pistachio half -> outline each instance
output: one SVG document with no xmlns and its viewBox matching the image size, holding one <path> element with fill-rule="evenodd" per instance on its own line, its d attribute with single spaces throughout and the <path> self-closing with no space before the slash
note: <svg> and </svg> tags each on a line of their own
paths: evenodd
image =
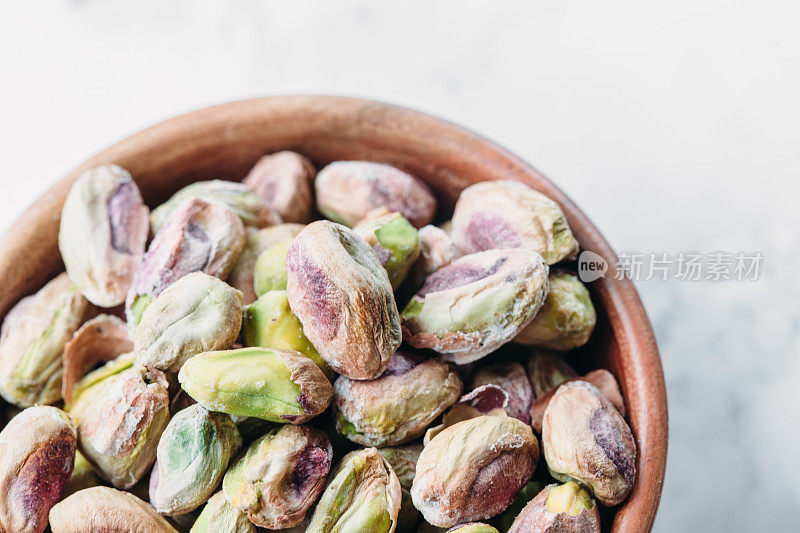
<svg viewBox="0 0 800 533">
<path fill-rule="evenodd" d="M 527 533 L 531 532 L 544 533 L 597 533 L 601 532 L 599 513 L 596 505 L 590 494 L 576 483 L 571 481 L 562 485 L 552 484 L 547 486 L 532 500 L 525 506 L 510 527 L 507 533 Z"/>
<path fill-rule="evenodd" d="M 190 357 L 203 352 L 227 348 L 233 344 L 240 332 L 242 316 L 241 293 L 217 278 L 201 272 L 193 272 L 179 279 L 156 297 L 143 313 L 141 321 L 135 330 L 133 338 L 139 364 L 175 374 Z"/>
<path fill-rule="evenodd" d="M 402 350 L 395 353 L 386 371 L 376 380 L 359 381 L 340 376 L 334 384 L 334 414 L 336 418 L 338 431 L 354 442 L 368 446 L 391 446 L 407 442 L 421 435 L 425 430 L 441 413 L 455 402 L 462 393 L 463 384 L 452 366 L 437 359 L 428 359 L 418 354 Z"/>
<path fill-rule="evenodd" d="M 454 242 L 467 253 L 500 248 L 526 248 L 539 253 L 550 266 L 562 260 L 575 258 L 578 251 L 578 244 L 571 231 L 560 206 L 546 196 L 520 182 L 499 180 L 476 183 L 463 190 L 455 206 L 452 221 L 453 226 L 452 235 Z"/>
<path fill-rule="evenodd" d="M 533 400 L 533 392 L 525 369 L 520 363 L 512 362 L 498 362 L 483 366 L 476 371 L 471 380 L 471 389 L 490 384 L 498 386 L 508 394 L 508 404 L 505 409 L 508 415 L 530 424 L 530 410 Z"/>
<path fill-rule="evenodd" d="M 4 320 L 0 334 L 0 395 L 8 402 L 21 407 L 27 407 L 37 404 L 52 404 L 60 398 L 63 372 L 62 357 L 65 346 L 82 323 L 94 314 L 94 308 L 84 297 L 66 274 L 62 273 L 48 283 L 34 295 L 24 298 L 8 312 Z"/>
<path fill-rule="evenodd" d="M 508 401 L 509 395 L 501 388 L 496 385 L 489 384 L 480 386 L 463 396 L 443 415 L 441 424 L 430 428 L 426 432 L 422 443 L 426 445 L 437 435 L 447 428 L 463 421 L 485 415 L 507 417 Z"/>
<path fill-rule="evenodd" d="M 235 415 L 256 417 L 275 422 L 289 422 L 293 424 L 302 424 L 325 410 L 330 403 L 332 395 L 332 386 L 318 366 L 310 358 L 292 350 L 260 348 L 245 348 L 233 350 L 208 352 L 194 356 L 183 365 L 178 376 L 182 389 L 207 409 Z"/>
<path fill-rule="evenodd" d="M 57 502 L 73 471 L 77 439 L 75 427 L 65 412 L 53 407 L 39 406 L 26 409 L 10 421 L 0 434 L 0 523 L 0 532 L 41 533 L 47 526 L 49 509 Z"/>
<path fill-rule="evenodd" d="M 402 314 L 403 338 L 414 347 L 432 349 L 443 355 L 444 359 L 462 364 L 478 360 L 510 340 L 532 320 L 547 295 L 548 287 L 548 267 L 537 253 L 522 249 L 506 249 L 485 251 L 462 257 L 428 277 L 424 285 L 406 306 Z"/>
<path fill-rule="evenodd" d="M 330 470 L 332 455 L 332 447 L 327 435 L 319 429 L 303 426 L 286 425 L 271 431 L 251 444 L 231 466 L 224 478 L 223 489 L 229 502 L 243 513 L 256 525 L 270 529 L 283 529 L 301 524 L 308 509 L 314 504 L 324 488 L 326 478 Z"/>
<path fill-rule="evenodd" d="M 555 392 L 544 414 L 542 436 L 545 459 L 552 476 L 561 481 L 576 480 L 591 490 L 594 496 L 605 505 L 614 506 L 624 501 L 632 489 L 635 479 L 636 445 L 628 425 L 611 403 L 595 386 L 583 381 L 573 381 L 562 384 Z"/>
<path fill-rule="evenodd" d="M 401 489 L 399 481 L 388 462 L 372 447 L 346 454 L 332 475 L 330 481 L 318 503 L 306 532 L 311 533 L 327 533 L 349 531 L 368 531 L 372 533 L 394 533 L 401 502 Z"/>
<path fill-rule="evenodd" d="M 367 243 L 350 229 L 328 221 L 318 221 L 309 225 L 296 237 L 289 250 L 287 258 L 287 295 L 291 309 L 302 323 L 304 332 L 325 361 L 337 372 L 352 379 L 374 379 L 384 371 L 401 341 L 400 321 L 391 285 L 386 272 Z"/>
<path fill-rule="evenodd" d="M 419 228 L 431 222 L 436 210 L 436 200 L 427 185 L 416 177 L 389 165 L 364 161 L 339 161 L 330 164 L 318 172 L 315 183 L 317 208 L 326 218 L 351 227 L 366 217 L 369 212 L 376 208 L 385 207 L 389 210 L 401 213 L 414 227 Z"/>
<path fill-rule="evenodd" d="M 61 254 L 68 274 L 88 300 L 101 307 L 113 307 L 124 302 L 134 272 L 138 267 L 143 256 L 148 234 L 148 212 L 138 188 L 127 171 L 116 165 L 106 165 L 88 170 L 79 176 L 69 191 L 62 210 L 58 241 Z"/>
<path fill-rule="evenodd" d="M 243 184 L 252 190 L 287 222 L 307 223 L 311 221 L 313 213 L 312 187 L 316 171 L 315 167 L 308 158 L 295 152 L 283 151 L 274 154 L 262 157 L 243 180 Z"/>
</svg>

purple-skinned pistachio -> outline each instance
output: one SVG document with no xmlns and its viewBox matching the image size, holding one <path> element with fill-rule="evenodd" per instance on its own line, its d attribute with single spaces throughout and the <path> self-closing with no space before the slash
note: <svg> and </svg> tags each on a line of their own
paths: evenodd
<svg viewBox="0 0 800 533">
<path fill-rule="evenodd" d="M 351 227 L 366 217 L 369 212 L 377 208 L 384 207 L 393 212 L 398 212 L 418 229 L 431 222 L 436 210 L 436 200 L 427 185 L 416 177 L 389 165 L 364 161 L 337 161 L 320 170 L 315 181 L 317 208 L 326 218 Z"/>
<path fill-rule="evenodd" d="M 534 399 L 539 398 L 549 392 L 554 390 L 561 384 L 578 376 L 575 371 L 560 355 L 544 350 L 537 350 L 532 353 L 527 363 L 527 367 L 528 377 L 530 381 Z"/>
<path fill-rule="evenodd" d="M 243 183 L 257 194 L 263 201 L 280 215 L 285 222 L 290 222 L 306 224 L 312 220 L 313 210 L 312 190 L 316 169 L 309 159 L 299 153 L 288 151 L 283 151 L 274 154 L 262 157 L 244 178 Z"/>
<path fill-rule="evenodd" d="M 107 165 L 87 170 L 75 181 L 65 201 L 61 216 L 59 235 L 59 248 L 68 274 L 88 300 L 99 306 L 108 308 L 123 304 L 134 274 L 140 263 L 144 252 L 148 234 L 148 212 L 138 188 L 127 171 L 115 165 Z"/>
<path fill-rule="evenodd" d="M 302 424 L 325 410 L 330 403 L 333 390 L 331 384 L 313 360 L 294 350 L 253 347 L 231 350 L 207 352 L 192 357 L 181 368 L 178 376 L 182 389 L 207 409 L 240 416 L 254 417 L 280 423 Z"/>
<path fill-rule="evenodd" d="M 287 296 L 291 308 L 302 324 L 304 332 L 324 360 L 337 372 L 352 379 L 374 379 L 382 374 L 401 341 L 400 321 L 391 285 L 386 272 L 367 243 L 350 229 L 328 221 L 317 221 L 307 226 L 294 240 L 287 255 Z"/>
<path fill-rule="evenodd" d="M 552 484 L 546 487 L 524 507 L 510 527 L 507 533 L 600 533 L 600 520 L 597 507 L 589 493 L 574 482 L 569 482 L 562 485 Z"/>
<path fill-rule="evenodd" d="M 411 493 L 415 505 L 423 514 L 427 522 L 440 527 L 451 527 L 476 520 L 487 519 L 500 513 L 510 505 L 518 491 L 526 484 L 534 472 L 539 456 L 538 443 L 529 426 L 514 418 L 506 416 L 479 416 L 450 426 L 434 437 L 424 448 L 419 458 Z"/>
<path fill-rule="evenodd" d="M 490 384 L 480 386 L 464 395 L 444 413 L 440 424 L 430 428 L 426 431 L 423 442 L 426 445 L 437 435 L 447 428 L 460 422 L 481 416 L 507 416 L 508 401 L 509 397 L 505 390 L 496 385 Z"/>
<path fill-rule="evenodd" d="M 338 431 L 354 442 L 367 446 L 392 446 L 409 441 L 421 435 L 425 430 L 440 414 L 457 400 L 462 391 L 462 382 L 451 365 L 440 360 L 427 358 L 411 352 L 401 350 L 395 353 L 386 371 L 378 379 L 365 381 L 353 380 L 341 376 L 335 381 L 333 402 Z"/>
<path fill-rule="evenodd" d="M 525 368 L 517 362 L 498 362 L 481 367 L 474 374 L 470 383 L 473 389 L 481 386 L 491 384 L 501 387 L 508 395 L 509 400 L 506 409 L 508 415 L 530 424 L 530 410 L 533 400 L 533 392 Z"/>
<path fill-rule="evenodd" d="M 10 421 L 0 434 L 0 523 L 0 532 L 40 533 L 47 528 L 50 508 L 57 502 L 73 471 L 77 440 L 76 430 L 66 413 L 54 407 L 39 406 L 26 409 Z"/>
<path fill-rule="evenodd" d="M 427 278 L 437 270 L 446 266 L 463 255 L 446 231 L 436 226 L 426 225 L 419 230 L 420 246 L 420 254 L 411 271 L 411 279 L 415 288 L 421 287 Z"/>
<path fill-rule="evenodd" d="M 476 361 L 508 342 L 532 320 L 547 295 L 548 287 L 548 268 L 541 256 L 531 250 L 519 249 L 489 250 L 462 257 L 428 277 L 424 285 L 406 306 L 402 313 L 403 339 L 414 347 L 432 349 L 441 354 L 444 359 L 461 364 Z"/>
<path fill-rule="evenodd" d="M 614 406 L 595 386 L 583 381 L 571 381 L 562 385 L 557 389 L 545 411 L 543 420 L 542 439 L 545 460 L 552 476 L 562 482 L 575 480 L 587 487 L 600 502 L 608 506 L 618 505 L 624 501 L 632 489 L 635 479 L 636 446 L 630 428 Z"/>
<path fill-rule="evenodd" d="M 150 215 L 150 223 L 151 233 L 155 235 L 181 205 L 189 198 L 196 198 L 230 208 L 241 220 L 244 225 L 261 228 L 282 223 L 281 216 L 269 206 L 245 184 L 222 180 L 209 180 L 196 182 L 186 186 L 174 194 L 169 200 L 152 211 Z"/>
<path fill-rule="evenodd" d="M 146 307 L 171 284 L 187 274 L 199 271 L 224 280 L 232 268 L 245 241 L 245 232 L 241 221 L 232 210 L 221 204 L 207 202 L 195 197 L 187 199 L 174 210 L 152 241 L 140 267 L 135 274 L 126 301 L 126 313 L 129 325 L 135 327 L 139 322 Z"/>
<path fill-rule="evenodd" d="M 526 248 L 539 253 L 549 265 L 568 259 L 574 259 L 578 251 L 578 244 L 571 231 L 562 210 L 557 203 L 523 183 L 514 181 L 485 181 L 467 187 L 461 194 L 456 204 L 452 220 L 452 236 L 455 243 L 467 254 L 490 249 L 513 248 Z"/>
<path fill-rule="evenodd" d="M 248 517 L 256 526 L 272 529 L 283 529 L 295 526 L 302 522 L 309 508 L 314 504 L 324 488 L 326 478 L 330 470 L 332 458 L 332 447 L 327 435 L 318 429 L 307 426 L 284 426 L 273 430 L 251 444 L 232 464 L 224 478 L 223 489 L 229 502 Z"/>
</svg>

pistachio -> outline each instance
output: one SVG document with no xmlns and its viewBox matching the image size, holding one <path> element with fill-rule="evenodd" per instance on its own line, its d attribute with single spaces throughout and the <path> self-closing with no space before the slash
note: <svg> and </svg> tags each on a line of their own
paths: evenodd
<svg viewBox="0 0 800 533">
<path fill-rule="evenodd" d="M 525 368 L 517 362 L 499 362 L 483 366 L 472 376 L 471 389 L 490 384 L 501 387 L 508 394 L 508 404 L 506 408 L 508 415 L 530 424 L 530 410 L 533 399 L 533 392 Z"/>
<path fill-rule="evenodd" d="M 410 492 L 416 469 L 416 463 L 423 448 L 421 444 L 404 446 L 378 449 L 378 451 L 390 465 L 397 476 L 401 486 L 401 504 L 398 516 L 396 532 L 401 533 L 409 533 L 416 532 L 420 519 L 420 514 L 414 506 Z"/>
<path fill-rule="evenodd" d="M 195 356 L 185 363 L 178 376 L 183 389 L 199 403 L 210 410 L 223 412 L 234 415 L 251 416 L 275 422 L 289 422 L 293 424 L 302 424 L 325 410 L 331 401 L 332 386 L 317 365 L 307 357 L 293 350 L 258 348 L 244 348 L 235 350 L 206 352 Z"/>
<path fill-rule="evenodd" d="M 406 277 L 411 267 L 420 255 L 420 239 L 418 231 L 398 212 L 390 212 L 382 209 L 371 213 L 354 227 L 353 231 L 363 238 L 372 248 L 381 263 L 386 270 L 393 289 L 397 289 Z"/>
<path fill-rule="evenodd" d="M 135 360 L 135 354 L 131 352 L 129 353 L 121 354 L 116 358 L 107 362 L 103 365 L 87 374 L 76 383 L 73 388 L 71 401 L 66 402 L 65 409 L 67 412 L 71 412 L 78 401 L 84 394 L 97 391 L 92 388 L 103 381 L 113 377 L 133 367 Z"/>
<path fill-rule="evenodd" d="M 221 180 L 211 180 L 193 183 L 183 188 L 173 195 L 169 200 L 152 211 L 150 215 L 150 222 L 151 232 L 155 235 L 179 207 L 189 198 L 196 198 L 204 201 L 227 206 L 239 217 L 244 225 L 260 228 L 282 223 L 280 216 L 255 193 L 244 184 Z"/>
<path fill-rule="evenodd" d="M 419 257 L 412 267 L 412 281 L 415 288 L 421 287 L 426 279 L 437 270 L 446 266 L 463 255 L 459 248 L 454 243 L 448 233 L 436 226 L 426 225 L 419 230 L 420 246 L 420 252 Z"/>
<path fill-rule="evenodd" d="M 105 362 L 116 359 L 119 355 L 133 351 L 133 343 L 130 338 L 128 330 L 124 323 L 116 316 L 102 314 L 88 321 L 79 328 L 65 345 L 63 355 L 63 366 L 64 370 L 61 394 L 67 404 L 71 403 L 73 390 L 78 381 L 99 362 Z"/>
<path fill-rule="evenodd" d="M 363 219 L 373 209 L 383 207 L 401 214 L 415 227 L 419 228 L 431 222 L 436 210 L 436 200 L 427 185 L 417 178 L 390 165 L 363 161 L 338 161 L 327 166 L 318 173 L 315 184 L 317 208 L 326 218 L 351 227 Z"/>
<path fill-rule="evenodd" d="M 217 278 L 201 272 L 193 272 L 179 279 L 156 297 L 143 313 L 141 321 L 135 331 L 133 339 L 138 363 L 167 372 L 176 373 L 189 358 L 202 352 L 228 348 L 234 343 L 240 331 L 242 316 L 241 293 Z"/>
<path fill-rule="evenodd" d="M 312 187 L 316 170 L 310 160 L 302 155 L 291 151 L 284 151 L 262 157 L 250 171 L 242 182 L 252 190 L 286 222 L 309 223 L 312 218 L 313 210 Z"/>
<path fill-rule="evenodd" d="M 421 435 L 425 430 L 440 414 L 457 400 L 463 390 L 462 382 L 452 366 L 437 359 L 427 359 L 415 353 L 399 351 L 394 354 L 388 367 L 381 377 L 374 380 L 359 381 L 340 376 L 334 384 L 334 411 L 337 421 L 337 429 L 350 440 L 366 446 L 390 446 L 407 442 Z"/>
<path fill-rule="evenodd" d="M 126 302 L 126 311 L 129 325 L 135 327 L 140 321 L 145 308 L 170 285 L 187 274 L 198 271 L 223 279 L 228 275 L 244 243 L 245 235 L 241 220 L 229 209 L 222 204 L 210 203 L 193 197 L 188 199 L 176 208 L 152 241 L 139 269 L 135 274 Z"/>
<path fill-rule="evenodd" d="M 523 183 L 514 181 L 485 181 L 470 186 L 463 190 L 456 204 L 452 220 L 453 225 L 452 236 L 455 243 L 467 253 L 499 248 L 525 248 L 538 252 L 550 266 L 564 259 L 573 259 L 577 256 L 578 244 L 571 231 L 562 210 L 557 203 Z"/>
<path fill-rule="evenodd" d="M 585 376 L 570 378 L 569 382 L 575 379 L 585 381 L 597 387 L 601 392 L 612 404 L 622 416 L 625 416 L 625 407 L 622 395 L 617 382 L 613 375 L 605 369 L 598 369 L 587 373 Z M 531 407 L 531 425 L 540 435 L 542 431 L 542 424 L 544 413 L 556 390 L 557 389 L 553 389 L 548 392 L 535 399 Z"/>
<path fill-rule="evenodd" d="M 544 455 L 551 475 L 559 481 L 576 480 L 590 489 L 598 500 L 609 507 L 623 502 L 632 489 L 635 477 L 636 446 L 628 425 L 611 403 L 595 386 L 583 381 L 572 381 L 562 385 L 557 389 L 544 414 L 542 436 Z"/>
<path fill-rule="evenodd" d="M 596 323 L 596 313 L 587 289 L 575 275 L 560 271 L 549 273 L 550 291 L 542 307 L 529 325 L 515 337 L 514 342 L 562 351 L 580 347 L 588 341 Z"/>
<path fill-rule="evenodd" d="M 266 347 L 295 350 L 307 356 L 317 364 L 329 380 L 334 379 L 334 373 L 322 358 L 304 333 L 302 325 L 297 317 L 292 313 L 285 290 L 274 290 L 266 293 L 253 303 L 244 307 L 242 325 L 244 340 L 245 344 L 250 347 Z"/>
<path fill-rule="evenodd" d="M 482 523 L 474 522 L 472 523 L 459 525 L 449 529 L 447 533 L 499 533 L 495 527 Z"/>
<path fill-rule="evenodd" d="M 26 297 L 11 309 L 4 319 L 0 336 L 0 394 L 6 401 L 21 407 L 27 407 L 37 404 L 52 404 L 60 398 L 63 372 L 62 357 L 65 345 L 82 323 L 94 313 L 94 308 L 82 295 L 66 274 L 62 273 L 48 283 L 34 295 Z"/>
<path fill-rule="evenodd" d="M 444 359 L 462 364 L 478 360 L 510 340 L 531 321 L 547 295 L 548 287 L 547 277 L 548 267 L 537 253 L 523 249 L 490 250 L 462 257 L 428 277 L 424 285 L 406 306 L 402 314 L 404 339 L 414 347 L 432 349 L 442 354 Z"/>
<path fill-rule="evenodd" d="M 287 257 L 287 294 L 290 306 L 301 322 L 305 333 L 325 361 L 337 372 L 352 379 L 373 379 L 381 375 L 401 341 L 400 320 L 389 279 L 374 253 L 364 240 L 346 227 L 327 221 L 318 221 L 309 225 L 295 238 Z"/>
<path fill-rule="evenodd" d="M 502 513 L 496 519 L 496 524 L 501 532 L 507 533 L 515 520 L 525 506 L 536 496 L 541 492 L 544 487 L 543 483 L 539 481 L 530 481 L 519 491 L 511 505 Z"/>
<path fill-rule="evenodd" d="M 58 500 L 72 473 L 76 447 L 76 430 L 69 418 L 63 411 L 53 407 L 39 406 L 26 409 L 10 421 L 0 434 L 0 523 L 0 531 L 19 533 L 33 532 L 40 533 L 46 529 L 50 509 Z"/>
<path fill-rule="evenodd" d="M 228 502 L 223 492 L 219 491 L 209 499 L 202 512 L 192 527 L 190 533 L 256 533 L 256 528 L 246 516 Z"/>
<path fill-rule="evenodd" d="M 309 509 L 321 494 L 331 465 L 332 449 L 327 435 L 320 430 L 306 426 L 284 426 L 273 430 L 251 444 L 248 448 L 231 466 L 224 478 L 223 489 L 229 502 L 246 515 L 255 525 L 271 529 L 282 529 L 295 526 L 301 523 Z"/>
<path fill-rule="evenodd" d="M 372 533 L 393 533 L 396 528 L 401 501 L 401 488 L 398 479 L 388 462 L 372 447 L 346 454 L 333 474 L 313 514 L 307 533 L 326 533 L 350 531 L 368 531 Z"/>
<path fill-rule="evenodd" d="M 158 482 L 151 502 L 159 513 L 172 516 L 185 514 L 197 508 L 209 498 L 219 484 L 228 467 L 229 462 L 241 446 L 242 439 L 236 426 L 227 414 L 210 412 L 196 404 L 177 413 L 170 421 L 163 433 L 157 447 Z"/>
<path fill-rule="evenodd" d="M 68 407 L 70 415 L 76 423 L 80 450 L 106 480 L 117 488 L 128 489 L 138 483 L 149 470 L 156 456 L 156 446 L 169 418 L 169 401 L 166 378 L 160 371 L 131 366 L 117 373 L 117 369 L 129 360 L 123 356 L 108 363 L 105 367 L 91 373 L 78 384 L 73 395 L 73 403 Z"/>
<path fill-rule="evenodd" d="M 554 353 L 543 350 L 536 350 L 531 355 L 527 365 L 528 376 L 531 384 L 534 398 L 539 398 L 551 391 L 555 390 L 559 385 L 577 376 L 576 371 L 558 355 Z"/>
<path fill-rule="evenodd" d="M 246 238 L 245 243 L 227 279 L 228 284 L 243 292 L 243 304 L 247 305 L 255 301 L 257 297 L 254 288 L 254 273 L 255 263 L 259 255 L 275 243 L 286 238 L 293 238 L 305 227 L 301 224 L 284 223 L 261 229 L 257 229 L 250 227 L 246 227 Z"/>
<path fill-rule="evenodd" d="M 508 394 L 501 388 L 495 385 L 481 385 L 462 397 L 443 415 L 441 424 L 430 428 L 426 432 L 422 443 L 426 445 L 437 435 L 445 429 L 460 422 L 485 415 L 496 416 L 507 416 Z"/>
<path fill-rule="evenodd" d="M 532 500 L 525 506 L 511 526 L 508 533 L 555 533 L 559 532 L 572 533 L 597 533 L 601 532 L 599 515 L 597 507 L 590 495 L 575 482 L 569 482 L 562 485 L 552 484 L 547 486 Z"/>
<path fill-rule="evenodd" d="M 539 456 L 538 443 L 529 426 L 514 418 L 503 416 L 479 416 L 450 426 L 434 437 L 424 448 L 419 458 L 411 493 L 415 505 L 429 523 L 442 527 L 450 527 L 477 519 L 484 519 L 494 516 L 507 508 L 517 493 L 528 481 L 533 473 Z"/>
<path fill-rule="evenodd" d="M 275 243 L 259 255 L 256 261 L 254 269 L 254 285 L 255 293 L 260 296 L 272 290 L 285 290 L 287 281 L 286 258 L 289 248 L 293 242 L 293 238 L 287 238 Z"/>
<path fill-rule="evenodd" d="M 178 533 L 175 529 L 148 504 L 135 496 L 129 493 L 102 486 L 98 486 L 85 489 L 75 493 L 54 506 L 50 511 L 49 519 L 53 533 L 121 532 Z"/>
<path fill-rule="evenodd" d="M 148 235 L 148 209 L 144 204 L 138 188 L 127 171 L 115 165 L 105 165 L 85 171 L 72 185 L 62 209 L 58 241 L 61 254 L 68 274 L 88 300 L 101 307 L 113 307 L 122 303 L 130 285 L 133 274 L 141 261 Z"/>
<path fill-rule="evenodd" d="M 78 451 L 76 450 L 73 470 L 68 482 L 64 488 L 61 497 L 63 499 L 83 489 L 100 485 L 99 481 L 90 462 Z"/>
</svg>

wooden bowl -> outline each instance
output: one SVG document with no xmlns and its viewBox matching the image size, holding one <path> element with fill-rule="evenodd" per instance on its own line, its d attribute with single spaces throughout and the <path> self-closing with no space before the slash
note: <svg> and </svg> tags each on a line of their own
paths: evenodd
<svg viewBox="0 0 800 533">
<path fill-rule="evenodd" d="M 425 180 L 437 192 L 443 212 L 450 211 L 462 188 L 482 180 L 512 179 L 527 183 L 560 203 L 582 248 L 597 252 L 614 266 L 616 256 L 607 242 L 576 204 L 535 169 L 497 145 L 450 123 L 410 110 L 371 101 L 327 96 L 286 96 L 239 101 L 202 109 L 168 120 L 129 137 L 94 156 L 68 174 L 28 208 L 5 234 L 0 244 L 0 316 L 25 295 L 30 294 L 63 269 L 57 244 L 60 211 L 71 184 L 84 169 L 113 162 L 131 171 L 149 205 L 155 205 L 191 181 L 215 178 L 240 180 L 261 155 L 285 149 L 300 151 L 320 165 L 336 160 L 371 160 L 392 163 Z M 598 309 L 598 326 L 588 349 L 593 365 L 609 368 L 621 383 L 639 452 L 636 467 L 636 484 L 631 496 L 615 513 L 611 531 L 642 532 L 651 530 L 661 495 L 667 448 L 667 408 L 665 387 L 659 356 L 651 326 L 632 283 L 607 276 L 589 284 Z"/>
</svg>

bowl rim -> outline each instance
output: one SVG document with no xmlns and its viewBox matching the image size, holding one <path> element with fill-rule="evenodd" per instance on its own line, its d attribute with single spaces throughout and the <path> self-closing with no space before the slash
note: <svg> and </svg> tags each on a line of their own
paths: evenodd
<svg viewBox="0 0 800 533">
<path fill-rule="evenodd" d="M 490 174 L 528 183 L 560 204 L 583 249 L 586 245 L 612 265 L 616 263 L 616 254 L 597 228 L 572 199 L 532 166 L 496 143 L 463 127 L 428 114 L 391 104 L 358 98 L 318 95 L 284 95 L 238 100 L 198 109 L 166 120 L 126 137 L 91 157 L 67 174 L 23 211 L 7 230 L 0 241 L 0 283 L 12 289 L 0 294 L 0 317 L 23 296 L 32 292 L 57 273 L 53 260 L 26 248 L 32 240 L 44 239 L 46 247 L 54 243 L 62 204 L 72 183 L 83 170 L 112 162 L 135 164 L 136 158 L 156 158 L 164 171 L 175 161 L 184 161 L 197 151 L 186 141 L 190 139 L 200 145 L 213 135 L 219 144 L 256 130 L 261 125 L 289 119 L 314 121 L 314 127 L 348 134 L 347 126 L 362 135 L 370 134 L 409 141 L 418 150 L 439 157 L 438 163 L 419 171 L 439 175 L 444 181 L 471 165 L 478 165 Z M 620 352 L 620 367 L 613 368 L 624 392 L 630 422 L 637 441 L 637 483 L 628 499 L 616 511 L 611 531 L 651 531 L 662 492 L 667 455 L 668 417 L 664 377 L 654 333 L 636 289 L 630 280 L 607 276 L 590 284 L 614 326 L 615 349 Z M 175 146 L 183 135 L 183 152 L 169 154 L 170 145 Z M 385 159 L 387 153 L 374 152 L 375 160 Z M 303 140 L 298 136 L 297 149 L 302 153 Z M 17 261 L 27 253 L 32 256 L 30 261 Z M 242 159 L 253 159 L 249 152 Z M 451 164 L 440 164 L 447 157 Z"/>
</svg>

